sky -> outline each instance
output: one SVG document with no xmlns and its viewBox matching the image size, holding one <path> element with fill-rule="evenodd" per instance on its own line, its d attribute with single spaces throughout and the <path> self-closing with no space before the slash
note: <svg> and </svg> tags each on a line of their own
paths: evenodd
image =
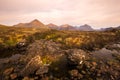
<svg viewBox="0 0 120 80">
<path fill-rule="evenodd" d="M 120 0 L 0 0 L 0 24 L 11 25 L 12 25 L 20 23 L 24 23 L 29 22 L 35 19 L 37 19 L 45 24 L 52 23 L 57 24 L 55 25 L 59 25 L 66 24 L 75 25 L 80 26 L 78 25 L 88 24 L 92 26 L 92 27 L 97 29 L 99 28 L 112 27 L 119 26 L 120 24 Z"/>
</svg>

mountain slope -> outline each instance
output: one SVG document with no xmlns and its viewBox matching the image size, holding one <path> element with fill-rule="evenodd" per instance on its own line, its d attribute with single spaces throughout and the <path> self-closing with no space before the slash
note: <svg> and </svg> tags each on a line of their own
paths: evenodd
<svg viewBox="0 0 120 80">
<path fill-rule="evenodd" d="M 77 30 L 86 31 L 93 31 L 94 29 L 90 26 L 86 24 L 83 25 L 77 28 Z"/>
<path fill-rule="evenodd" d="M 58 29 L 60 27 L 52 23 L 50 23 L 46 25 L 48 27 L 52 29 Z"/>
<path fill-rule="evenodd" d="M 120 26 L 116 27 L 111 27 L 105 28 L 101 28 L 100 31 L 113 31 L 120 30 Z"/>
<path fill-rule="evenodd" d="M 28 23 L 20 23 L 16 25 L 13 26 L 17 27 L 21 27 L 34 28 L 43 28 L 48 29 L 48 27 L 43 24 L 43 23 L 36 19 Z"/>
<path fill-rule="evenodd" d="M 68 24 L 65 24 L 60 26 L 60 30 L 74 30 L 76 29 L 72 26 Z"/>
</svg>

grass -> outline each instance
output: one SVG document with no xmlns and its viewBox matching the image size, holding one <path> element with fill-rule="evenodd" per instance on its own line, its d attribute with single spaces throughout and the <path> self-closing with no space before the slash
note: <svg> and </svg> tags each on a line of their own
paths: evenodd
<svg viewBox="0 0 120 80">
<path fill-rule="evenodd" d="M 65 49 L 70 48 L 78 48 L 86 50 L 90 50 L 91 51 L 97 49 L 99 49 L 105 46 L 106 44 L 114 42 L 119 38 L 117 37 L 120 33 L 112 32 L 95 32 L 97 31 L 92 32 L 88 32 L 72 31 L 62 31 L 52 30 L 50 31 L 42 32 L 38 32 L 30 36 L 30 41 L 39 40 L 41 39 L 52 40 L 56 42 L 58 42 L 62 44 L 63 44 L 63 45 Z"/>
<path fill-rule="evenodd" d="M 96 31 L 88 32 L 90 31 L 83 32 L 85 31 L 65 31 L 51 30 L 47 30 L 43 31 L 38 29 L 29 28 L 9 27 L 1 25 L 0 26 L 0 50 L 2 49 L 7 50 L 4 48 L 8 48 L 16 46 L 17 43 L 22 41 L 26 41 L 29 44 L 35 41 L 36 40 L 44 39 L 47 40 L 53 40 L 55 42 L 62 44 L 62 48 L 65 49 L 69 49 L 73 48 L 72 49 L 76 48 L 85 50 L 90 51 L 92 51 L 96 49 L 100 49 L 104 47 L 107 44 L 111 43 L 118 42 L 120 41 L 120 36 L 119 38 L 120 32 L 120 30 L 112 31 L 102 32 Z"/>
</svg>

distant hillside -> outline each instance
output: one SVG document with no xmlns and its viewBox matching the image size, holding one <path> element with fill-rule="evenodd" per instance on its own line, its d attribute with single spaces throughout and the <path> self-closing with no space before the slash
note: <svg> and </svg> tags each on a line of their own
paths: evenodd
<svg viewBox="0 0 120 80">
<path fill-rule="evenodd" d="M 73 26 L 68 24 L 63 24 L 65 25 L 61 25 L 59 29 L 60 30 L 75 30 L 75 26 L 74 28 Z"/>
<path fill-rule="evenodd" d="M 59 29 L 59 26 L 56 25 L 52 23 L 48 24 L 46 26 L 52 29 Z"/>
<path fill-rule="evenodd" d="M 120 26 L 118 26 L 117 29 L 120 29 Z"/>
<path fill-rule="evenodd" d="M 48 27 L 43 24 L 43 23 L 36 19 L 28 23 L 20 23 L 16 25 L 13 26 L 18 27 L 22 27 L 35 28 L 39 28 L 48 29 Z"/>
<path fill-rule="evenodd" d="M 8 26 L 0 24 L 0 28 L 5 28 L 6 27 L 7 29 Z M 9 25 L 9 27 L 10 27 L 10 26 Z"/>
<path fill-rule="evenodd" d="M 86 24 L 84 25 L 83 25 L 77 28 L 77 30 L 84 31 L 93 31 L 94 29 L 90 26 Z"/>
<path fill-rule="evenodd" d="M 94 29 L 90 26 L 86 24 L 78 27 L 67 24 L 64 24 L 60 26 L 58 26 L 54 24 L 50 23 L 51 24 L 45 25 L 52 29 L 62 30 L 66 30 L 75 31 L 73 30 L 82 31 L 93 31 Z"/>
<path fill-rule="evenodd" d="M 101 28 L 100 31 L 111 31 L 120 30 L 120 26 L 116 27 L 111 27 L 105 28 Z"/>
<path fill-rule="evenodd" d="M 93 31 L 94 29 L 90 26 L 86 24 L 78 27 L 73 26 L 68 24 L 64 24 L 60 26 L 57 25 L 52 23 L 45 25 L 41 22 L 38 20 L 36 19 L 28 23 L 20 23 L 16 25 L 13 26 L 16 27 L 22 27 L 33 28 L 37 28 L 50 29 L 63 30 L 68 30 L 75 31 L 73 30 L 84 31 Z"/>
</svg>

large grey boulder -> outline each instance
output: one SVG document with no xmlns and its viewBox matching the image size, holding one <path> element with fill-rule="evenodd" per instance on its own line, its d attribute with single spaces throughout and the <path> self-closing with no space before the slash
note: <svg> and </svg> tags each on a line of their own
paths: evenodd
<svg viewBox="0 0 120 80">
<path fill-rule="evenodd" d="M 86 57 L 86 53 L 82 50 L 78 49 L 70 49 L 69 51 L 68 49 L 66 56 L 67 54 L 68 64 L 71 65 L 78 65 L 82 64 Z"/>
</svg>

